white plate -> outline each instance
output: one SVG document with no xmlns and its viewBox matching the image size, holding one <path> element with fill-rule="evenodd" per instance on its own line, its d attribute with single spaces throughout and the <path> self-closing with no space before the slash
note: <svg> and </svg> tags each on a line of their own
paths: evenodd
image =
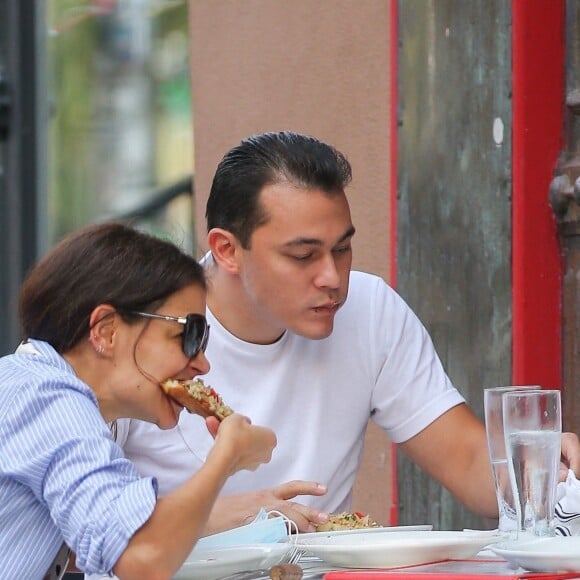
<svg viewBox="0 0 580 580">
<path fill-rule="evenodd" d="M 544 572 L 580 572 L 580 537 L 554 537 L 529 540 L 504 542 L 491 547 L 492 551 L 505 559 L 514 566 L 519 566 L 531 571 Z"/>
<path fill-rule="evenodd" d="M 450 559 L 462 559 L 472 557 L 485 546 L 504 539 L 502 536 L 485 533 L 442 531 L 407 531 L 403 532 L 387 532 L 371 534 L 354 534 L 323 538 L 317 544 L 309 543 L 305 545 L 310 553 L 324 560 L 331 565 L 350 568 L 390 568 L 422 564 Z"/>
<path fill-rule="evenodd" d="M 408 525 L 406 526 L 398 526 L 380 527 L 364 528 L 345 530 L 340 530 L 324 532 L 300 533 L 295 536 L 296 543 L 301 544 L 319 543 L 320 538 L 326 538 L 345 535 L 387 532 L 429 531 L 432 530 L 433 525 Z"/>
<path fill-rule="evenodd" d="M 240 572 L 265 568 L 269 568 L 281 562 L 293 548 L 293 544 L 287 543 L 274 543 L 270 544 L 256 544 L 234 547 L 212 548 L 204 548 L 194 549 L 187 560 L 175 575 L 173 579 L 188 580 L 212 580 Z"/>
</svg>

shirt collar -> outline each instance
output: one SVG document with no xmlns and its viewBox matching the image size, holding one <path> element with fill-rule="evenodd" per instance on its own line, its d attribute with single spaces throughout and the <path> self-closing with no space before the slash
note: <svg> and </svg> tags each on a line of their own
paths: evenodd
<svg viewBox="0 0 580 580">
<path fill-rule="evenodd" d="M 47 342 L 35 339 L 29 339 L 26 341 L 21 343 L 16 350 L 14 354 L 19 354 L 31 356 L 44 359 L 45 362 L 56 368 L 68 371 L 74 373 L 74 371 L 70 364 Z"/>
</svg>

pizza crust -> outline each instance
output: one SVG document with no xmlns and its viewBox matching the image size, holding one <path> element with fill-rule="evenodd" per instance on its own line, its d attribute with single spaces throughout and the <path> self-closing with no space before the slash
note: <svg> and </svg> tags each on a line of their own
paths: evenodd
<svg viewBox="0 0 580 580">
<path fill-rule="evenodd" d="M 191 380 L 179 381 L 174 379 L 170 379 L 162 383 L 161 386 L 165 393 L 185 408 L 188 412 L 200 415 L 205 418 L 206 417 L 213 416 L 221 420 L 233 413 L 232 409 L 223 403 L 223 401 L 219 394 L 210 387 L 205 385 L 201 379 L 196 378 Z"/>
</svg>

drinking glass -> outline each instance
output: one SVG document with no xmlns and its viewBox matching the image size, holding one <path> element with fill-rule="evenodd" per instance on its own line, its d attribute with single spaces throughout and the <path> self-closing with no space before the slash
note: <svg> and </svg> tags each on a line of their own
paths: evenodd
<svg viewBox="0 0 580 580">
<path fill-rule="evenodd" d="M 510 391 L 503 394 L 503 411 L 504 433 L 511 484 L 515 499 L 518 526 L 517 533 L 528 533 L 537 536 L 547 536 L 554 535 L 556 493 L 561 452 L 561 399 L 559 390 Z"/>
<path fill-rule="evenodd" d="M 508 464 L 504 435 L 503 418 L 503 394 L 507 392 L 513 392 L 517 390 L 540 390 L 541 386 L 527 385 L 516 386 L 505 386 L 488 388 L 484 389 L 484 413 L 488 448 L 494 481 L 499 513 L 498 530 L 504 533 L 515 533 L 517 529 L 517 516 L 516 507 L 509 477 Z"/>
</svg>

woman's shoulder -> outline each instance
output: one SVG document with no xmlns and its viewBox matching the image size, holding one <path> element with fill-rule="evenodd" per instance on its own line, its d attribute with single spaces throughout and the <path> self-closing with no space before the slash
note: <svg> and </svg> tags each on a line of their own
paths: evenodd
<svg viewBox="0 0 580 580">
<path fill-rule="evenodd" d="M 0 361 L 0 408 L 2 412 L 18 408 L 23 409 L 30 406 L 46 406 L 42 401 L 46 399 L 46 403 L 57 407 L 59 400 L 68 399 L 89 398 L 96 405 L 96 399 L 91 389 L 82 381 L 78 378 L 68 363 L 47 344 L 34 341 L 34 349 L 20 348 L 13 354 L 3 357 Z"/>
</svg>

